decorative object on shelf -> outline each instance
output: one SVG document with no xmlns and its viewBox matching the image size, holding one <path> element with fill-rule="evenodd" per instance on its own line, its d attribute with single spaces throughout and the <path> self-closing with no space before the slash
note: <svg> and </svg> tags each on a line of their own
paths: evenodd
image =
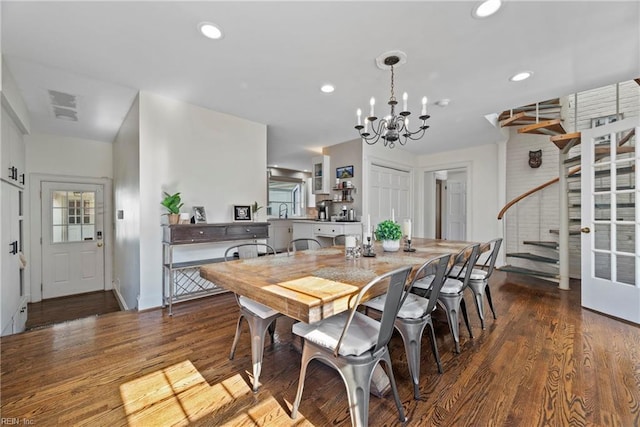
<svg viewBox="0 0 640 427">
<path fill-rule="evenodd" d="M 167 216 L 168 214 L 169 224 L 176 224 L 179 222 L 179 218 L 180 208 L 184 205 L 181 201 L 180 191 L 172 195 L 164 191 L 165 196 L 161 203 L 168 211 Z"/>
<path fill-rule="evenodd" d="M 355 259 L 360 257 L 360 248 L 361 250 L 359 239 L 359 235 L 345 235 L 345 255 L 346 259 Z"/>
<path fill-rule="evenodd" d="M 367 243 L 363 243 L 363 257 L 374 257 L 377 255 L 373 251 L 373 246 L 371 242 L 372 238 L 372 230 L 370 220 L 370 215 L 367 215 L 367 223 L 364 230 L 364 235 L 363 237 L 366 242 Z"/>
<path fill-rule="evenodd" d="M 201 206 L 195 206 L 193 207 L 193 211 L 195 222 L 196 223 L 207 223 L 205 207 Z"/>
<path fill-rule="evenodd" d="M 377 118 L 374 113 L 375 98 L 370 98 L 370 115 L 364 119 L 364 126 L 362 123 L 362 109 L 357 109 L 357 124 L 355 127 L 364 141 L 371 145 L 376 144 L 381 137 L 385 147 L 394 148 L 397 141 L 402 145 L 406 144 L 407 140 L 417 140 L 423 137 L 427 128 L 426 121 L 430 116 L 426 114 L 427 97 L 422 97 L 422 111 L 419 117 L 421 124 L 418 129 L 413 132 L 409 130 L 409 122 L 408 117 L 411 113 L 408 111 L 407 106 L 408 95 L 404 91 L 403 98 L 403 107 L 401 112 L 397 116 L 395 112 L 395 107 L 398 103 L 395 97 L 394 88 L 394 66 L 402 64 L 406 62 L 406 56 L 405 52 L 396 51 L 385 53 L 376 59 L 379 68 L 384 69 L 389 66 L 391 73 L 391 94 L 388 104 L 391 109 L 390 113 L 376 122 Z M 371 124 L 371 133 L 368 128 Z"/>
<path fill-rule="evenodd" d="M 257 219 L 257 214 L 259 210 L 263 208 L 263 206 L 259 206 L 257 201 L 255 201 L 251 206 L 251 210 L 254 223 Z"/>
<path fill-rule="evenodd" d="M 351 166 L 345 166 L 336 168 L 336 177 L 339 179 L 344 179 L 353 178 L 354 176 L 354 169 L 353 165 L 349 165 Z"/>
<path fill-rule="evenodd" d="M 180 213 L 179 216 L 179 224 L 189 224 L 191 220 L 191 215 L 188 213 Z"/>
<path fill-rule="evenodd" d="M 538 168 L 541 166 L 542 162 L 542 149 L 535 151 L 529 151 L 529 158 L 528 163 L 531 168 Z"/>
<path fill-rule="evenodd" d="M 400 225 L 394 221 L 390 220 L 385 220 L 378 224 L 375 233 L 376 239 L 382 241 L 383 250 L 389 252 L 398 251 L 400 246 L 400 240 L 402 237 L 402 230 Z"/>
<path fill-rule="evenodd" d="M 251 213 L 251 206 L 247 205 L 234 205 L 234 221 L 251 221 L 252 216 Z"/>
</svg>

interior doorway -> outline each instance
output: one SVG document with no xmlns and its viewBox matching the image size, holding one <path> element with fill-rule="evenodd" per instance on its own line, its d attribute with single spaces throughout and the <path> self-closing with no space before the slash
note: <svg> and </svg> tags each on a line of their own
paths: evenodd
<svg viewBox="0 0 640 427">
<path fill-rule="evenodd" d="M 457 167 L 449 169 L 443 169 L 425 172 L 425 193 L 424 202 L 425 222 L 424 226 L 425 237 L 452 240 L 466 240 L 468 219 L 467 206 L 467 182 L 468 176 L 466 167 Z"/>
</svg>

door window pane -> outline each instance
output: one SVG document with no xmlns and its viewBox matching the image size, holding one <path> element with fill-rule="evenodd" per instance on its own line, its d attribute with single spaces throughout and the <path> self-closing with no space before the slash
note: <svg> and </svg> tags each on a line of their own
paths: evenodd
<svg viewBox="0 0 640 427">
<path fill-rule="evenodd" d="M 64 191 L 60 190 L 55 190 L 52 195 L 52 243 L 77 242 L 87 240 L 93 240 L 95 232 L 95 192 Z"/>
<path fill-rule="evenodd" d="M 595 249 L 602 250 L 610 250 L 611 248 L 610 244 L 611 234 L 611 228 L 610 224 L 594 224 L 594 245 Z"/>
<path fill-rule="evenodd" d="M 616 248 L 618 252 L 626 252 L 630 254 L 635 254 L 635 224 L 618 224 L 616 227 Z"/>
<path fill-rule="evenodd" d="M 635 256 L 618 255 L 616 259 L 616 265 L 617 281 L 626 284 L 635 285 Z"/>
<path fill-rule="evenodd" d="M 611 253 L 595 253 L 594 259 L 595 263 L 594 268 L 595 266 L 594 277 L 599 278 L 610 280 L 611 278 Z"/>
</svg>

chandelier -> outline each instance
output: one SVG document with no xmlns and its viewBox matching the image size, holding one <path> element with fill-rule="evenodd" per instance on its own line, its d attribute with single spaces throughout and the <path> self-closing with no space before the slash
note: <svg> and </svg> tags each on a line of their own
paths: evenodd
<svg viewBox="0 0 640 427">
<path fill-rule="evenodd" d="M 422 97 L 422 111 L 419 117 L 421 124 L 418 129 L 413 132 L 409 130 L 409 121 L 408 117 L 411 113 L 407 109 L 407 102 L 408 96 L 405 91 L 403 95 L 403 110 L 396 115 L 395 108 L 398 103 L 395 97 L 394 90 L 394 66 L 400 62 L 400 57 L 396 55 L 391 55 L 384 58 L 384 65 L 390 67 L 391 73 L 391 95 L 388 102 L 390 109 L 390 114 L 379 120 L 374 113 L 375 100 L 372 96 L 370 100 L 370 115 L 364 119 L 364 125 L 362 121 L 362 109 L 357 109 L 357 124 L 355 128 L 359 133 L 361 138 L 371 145 L 377 143 L 381 137 L 385 147 L 394 148 L 396 143 L 404 145 L 410 140 L 417 140 L 423 137 L 427 128 L 426 121 L 430 116 L 426 114 L 427 97 Z M 369 125 L 371 128 L 369 132 Z"/>
</svg>

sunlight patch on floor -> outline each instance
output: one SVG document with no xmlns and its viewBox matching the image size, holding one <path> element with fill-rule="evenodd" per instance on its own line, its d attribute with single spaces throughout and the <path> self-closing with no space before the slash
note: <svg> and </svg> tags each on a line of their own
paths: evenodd
<svg viewBox="0 0 640 427">
<path fill-rule="evenodd" d="M 191 362 L 188 360 L 157 371 L 121 385 L 120 392 L 129 426 L 170 425 L 185 425 L 211 414 L 232 403 L 240 397 L 252 394 L 251 389 L 244 379 L 238 374 L 212 386 L 208 384 Z"/>
</svg>

